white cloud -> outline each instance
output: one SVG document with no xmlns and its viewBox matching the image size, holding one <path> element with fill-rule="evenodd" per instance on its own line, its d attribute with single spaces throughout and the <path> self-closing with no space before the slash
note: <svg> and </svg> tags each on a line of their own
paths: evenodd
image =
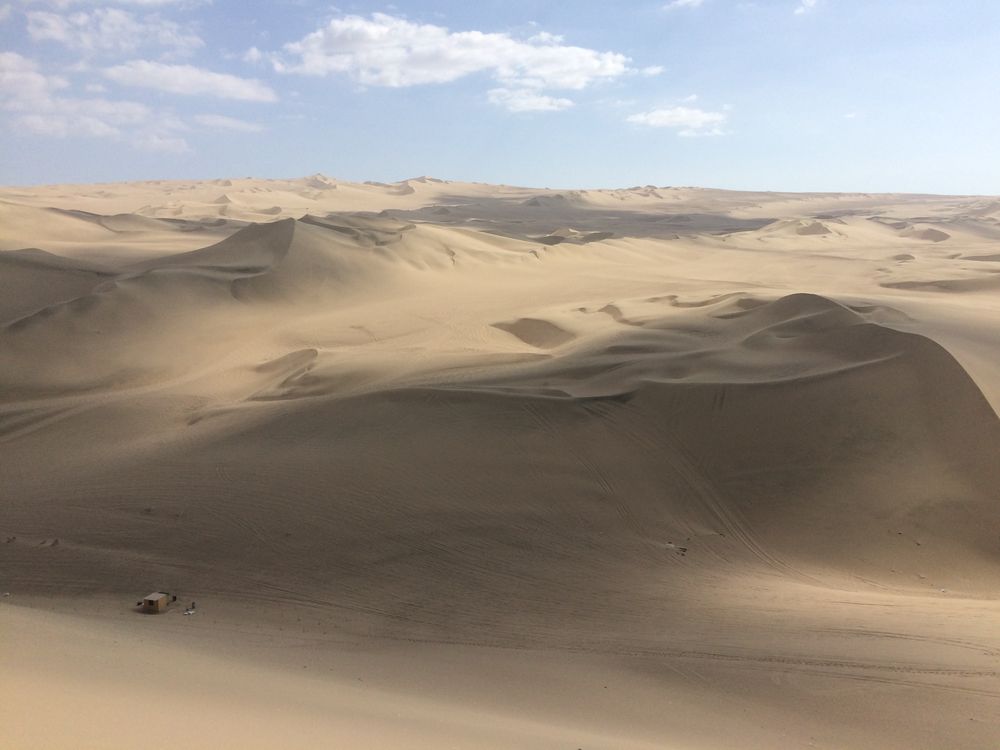
<svg viewBox="0 0 1000 750">
<path fill-rule="evenodd" d="M 256 79 L 248 79 L 222 73 L 218 73 L 189 65 L 174 65 L 144 60 L 133 60 L 126 63 L 108 68 L 104 70 L 105 77 L 122 85 L 149 88 L 182 95 L 203 95 L 247 101 L 272 102 L 277 100 L 277 96 L 271 88 Z"/>
<path fill-rule="evenodd" d="M 68 86 L 68 82 L 60 77 L 41 74 L 35 62 L 14 52 L 0 52 L 0 104 L 6 109 L 22 109 L 34 102 L 41 102 L 50 98 L 55 92 Z"/>
<path fill-rule="evenodd" d="M 9 108 L 17 113 L 13 119 L 21 128 L 36 134 L 63 137 L 74 135 L 102 137 L 122 135 L 124 128 L 128 129 L 148 122 L 153 114 L 149 108 L 139 103 L 123 101 L 112 101 L 101 98 L 84 99 L 56 97 L 51 99 L 26 101 Z"/>
<path fill-rule="evenodd" d="M 680 8 L 686 8 L 688 7 L 693 8 L 701 6 L 704 0 L 673 0 L 664 6 L 665 9 L 670 10 Z"/>
<path fill-rule="evenodd" d="M 175 131 L 185 129 L 183 123 L 167 114 L 154 112 L 150 107 L 140 103 L 120 100 L 114 101 L 102 97 L 80 98 L 61 96 L 69 85 L 62 77 L 46 75 L 39 70 L 37 63 L 16 53 L 0 53 L 0 109 L 9 114 L 9 122 L 20 132 L 59 138 L 78 136 L 121 139 L 132 143 L 134 147 L 179 150 L 183 140 L 174 135 Z"/>
<path fill-rule="evenodd" d="M 717 135 L 723 134 L 722 128 L 728 116 L 723 112 L 713 112 L 691 107 L 677 106 L 678 107 L 656 109 L 643 113 L 634 114 L 626 118 L 628 122 L 651 127 L 675 129 L 681 136 L 694 136 Z"/>
<path fill-rule="evenodd" d="M 564 41 L 564 37 L 560 35 L 557 35 L 544 31 L 534 35 L 527 40 L 530 42 L 540 44 L 559 44 Z"/>
<path fill-rule="evenodd" d="M 326 26 L 284 47 L 283 53 L 269 56 L 278 72 L 316 75 L 343 74 L 364 85 L 394 87 L 447 83 L 478 73 L 491 75 L 501 85 L 490 98 L 525 103 L 529 101 L 526 91 L 534 92 L 536 108 L 556 109 L 565 108 L 568 101 L 540 94 L 543 89 L 579 90 L 601 80 L 613 79 L 630 72 L 629 60 L 625 55 L 563 44 L 561 37 L 542 32 L 522 41 L 507 34 L 476 31 L 452 32 L 446 28 L 431 24 L 420 24 L 382 13 L 375 13 L 369 18 L 353 15 L 335 19 Z"/>
<path fill-rule="evenodd" d="M 150 120 L 151 110 L 140 104 L 131 102 L 111 101 L 103 99 L 80 99 L 58 98 L 48 102 L 38 110 L 16 116 L 15 122 L 22 128 L 35 134 L 62 137 L 77 135 L 96 137 L 122 136 L 123 128 L 142 124 Z"/>
<path fill-rule="evenodd" d="M 197 123 L 207 128 L 215 130 L 245 132 L 260 132 L 264 130 L 262 126 L 258 124 L 236 118 L 214 114 L 204 114 L 194 116 L 193 120 Z"/>
<path fill-rule="evenodd" d="M 638 71 L 641 75 L 649 77 L 656 76 L 660 75 L 665 72 L 665 67 L 660 65 L 656 65 L 654 66 L 648 66 L 643 68 Z"/>
<path fill-rule="evenodd" d="M 253 64 L 260 62 L 264 57 L 262 51 L 255 46 L 251 46 L 243 55 L 241 60 Z"/>
<path fill-rule="evenodd" d="M 566 109 L 575 105 L 572 100 L 565 98 L 558 98 L 546 95 L 533 89 L 517 89 L 498 88 L 488 91 L 488 97 L 490 102 L 496 105 L 501 106 L 512 112 L 543 111 L 557 111 Z"/>
<path fill-rule="evenodd" d="M 99 8 L 89 12 L 83 11 L 65 15 L 44 11 L 32 11 L 27 14 L 29 36 L 35 41 L 54 41 L 76 51 L 90 54 L 97 53 L 125 54 L 132 53 L 142 47 L 157 46 L 177 54 L 189 54 L 204 44 L 198 36 L 184 29 L 178 24 L 155 15 L 139 18 L 127 11 L 115 8 Z"/>
<path fill-rule="evenodd" d="M 798 15 L 806 13 L 813 8 L 818 4 L 818 0 L 800 0 L 799 6 L 795 8 L 794 13 Z"/>
</svg>

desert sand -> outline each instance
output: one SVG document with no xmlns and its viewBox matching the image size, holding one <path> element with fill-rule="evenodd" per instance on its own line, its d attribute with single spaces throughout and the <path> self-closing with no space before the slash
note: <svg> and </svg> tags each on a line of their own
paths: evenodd
<svg viewBox="0 0 1000 750">
<path fill-rule="evenodd" d="M 14 748 L 541 748 L 711 750 L 726 748 L 984 749 L 1000 741 L 1000 201 L 977 196 L 755 193 L 676 187 L 562 191 L 413 179 L 391 184 L 342 182 L 319 174 L 290 180 L 238 179 L 0 188 L 0 746 Z M 161 616 L 137 614 L 134 602 L 154 589 L 174 592 L 180 600 Z"/>
</svg>

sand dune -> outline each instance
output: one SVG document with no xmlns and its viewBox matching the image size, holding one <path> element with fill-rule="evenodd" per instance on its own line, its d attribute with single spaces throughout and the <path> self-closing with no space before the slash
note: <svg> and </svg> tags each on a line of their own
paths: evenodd
<svg viewBox="0 0 1000 750">
<path fill-rule="evenodd" d="M 909 238 L 913 238 L 935 242 L 942 242 L 951 238 L 951 235 L 946 232 L 930 227 L 922 228 L 910 227 L 901 232 L 901 236 Z"/>
<path fill-rule="evenodd" d="M 613 191 L 551 191 L 414 178 L 395 184 L 351 184 L 318 174 L 299 180 L 225 180 L 0 190 L 0 490 L 5 502 L 0 537 L 0 619 L 3 626 L 0 738 L 16 747 L 127 747 L 144 728 L 186 717 L 185 745 L 314 746 L 526 748 L 984 748 L 1000 737 L 1000 648 L 997 574 L 1000 569 L 1000 337 L 993 198 L 755 193 L 649 186 Z M 140 616 L 135 599 L 158 587 L 197 602 L 196 615 Z"/>
<path fill-rule="evenodd" d="M 0 302 L 0 323 L 17 319 L 45 307 L 84 296 L 113 275 L 110 271 L 91 264 L 77 263 L 38 249 L 27 249 L 0 253 L 0 270 L 5 286 L 5 292 Z"/>
</svg>

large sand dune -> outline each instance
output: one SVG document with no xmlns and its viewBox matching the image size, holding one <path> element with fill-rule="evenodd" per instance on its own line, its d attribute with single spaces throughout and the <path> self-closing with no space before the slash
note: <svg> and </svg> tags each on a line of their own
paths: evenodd
<svg viewBox="0 0 1000 750">
<path fill-rule="evenodd" d="M 1000 343 L 996 200 L 981 197 L 749 193 L 649 186 L 617 191 L 549 191 L 415 179 L 392 185 L 351 184 L 318 175 L 300 180 L 234 180 L 0 190 L 0 494 L 0 625 L 3 629 L 0 738 L 10 747 L 128 747 L 151 725 L 171 728 L 146 746 L 244 747 L 833 748 L 986 748 L 1000 739 Z M 138 616 L 134 600 L 157 587 L 198 602 L 197 615 Z"/>
</svg>

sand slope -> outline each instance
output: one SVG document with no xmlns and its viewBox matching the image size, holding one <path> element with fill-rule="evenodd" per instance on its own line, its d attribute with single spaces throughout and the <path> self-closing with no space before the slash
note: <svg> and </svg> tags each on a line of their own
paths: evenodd
<svg viewBox="0 0 1000 750">
<path fill-rule="evenodd" d="M 342 743 L 376 747 L 985 747 L 999 735 L 1000 645 L 996 599 L 1000 566 L 1000 336 L 993 202 L 977 197 L 759 194 L 650 186 L 619 191 L 546 191 L 415 179 L 392 185 L 353 185 L 317 175 L 306 179 L 5 189 L 0 285 L 0 444 L 5 511 L 0 530 L 0 619 L 18 645 L 0 655 L 19 687 L 3 722 L 18 747 L 49 747 L 73 734 L 72 716 L 98 710 L 89 691 L 123 707 L 134 720 L 86 724 L 79 747 L 124 747 L 139 726 L 189 712 L 198 727 L 185 744 L 217 747 L 223 732 L 246 746 L 316 747 L 309 725 Z M 198 601 L 197 616 L 135 616 L 129 605 L 155 587 Z M 119 643 L 148 647 L 169 665 L 153 685 L 110 663 Z M 246 706 L 282 706 L 268 723 L 249 718 Z M 48 643 L 59 643 L 69 670 L 39 656 Z M 19 718 L 43 709 L 52 720 L 43 728 Z M 200 686 L 197 705 L 181 693 L 185 682 Z"/>
</svg>

